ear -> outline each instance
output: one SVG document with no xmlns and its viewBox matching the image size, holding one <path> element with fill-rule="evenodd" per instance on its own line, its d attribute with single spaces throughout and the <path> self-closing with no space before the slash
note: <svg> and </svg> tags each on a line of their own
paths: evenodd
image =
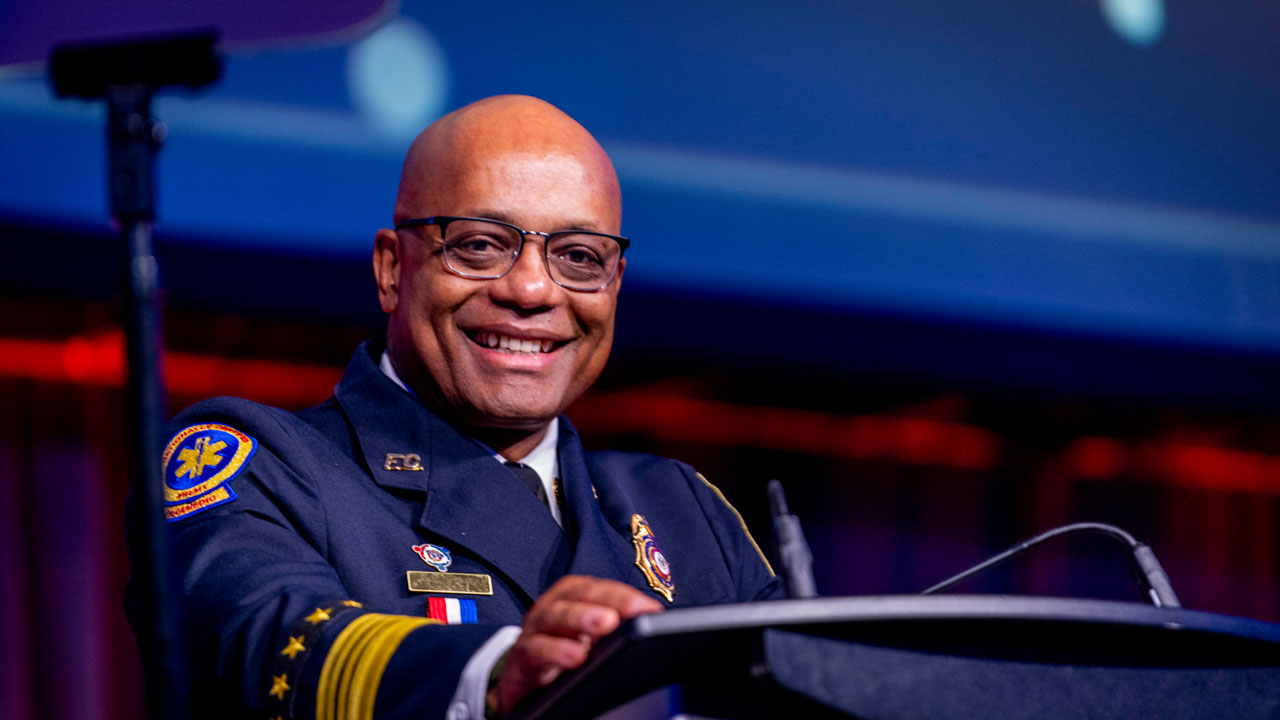
<svg viewBox="0 0 1280 720">
<path fill-rule="evenodd" d="M 613 279 L 614 289 L 615 293 L 620 291 L 621 284 L 627 261 L 625 257 L 619 259 L 619 264 L 615 278 Z"/>
<path fill-rule="evenodd" d="M 381 308 L 386 314 L 395 311 L 398 305 L 398 296 L 401 269 L 403 265 L 402 248 L 397 234 L 394 230 L 382 229 L 376 234 L 372 260 L 374 274 Z"/>
</svg>

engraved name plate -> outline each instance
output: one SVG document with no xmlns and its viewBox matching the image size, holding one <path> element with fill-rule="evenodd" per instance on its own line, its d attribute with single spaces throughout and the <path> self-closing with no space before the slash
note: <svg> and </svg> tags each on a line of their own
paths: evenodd
<svg viewBox="0 0 1280 720">
<path fill-rule="evenodd" d="M 482 574 L 424 571 L 407 571 L 408 588 L 411 592 L 472 595 L 493 595 L 491 576 Z"/>
</svg>

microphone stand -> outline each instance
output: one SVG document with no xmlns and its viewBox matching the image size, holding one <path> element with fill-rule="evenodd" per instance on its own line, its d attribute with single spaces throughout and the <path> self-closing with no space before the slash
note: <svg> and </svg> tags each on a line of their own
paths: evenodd
<svg viewBox="0 0 1280 720">
<path fill-rule="evenodd" d="M 49 65 L 57 96 L 107 100 L 108 186 L 111 213 L 119 228 L 128 258 L 127 350 L 131 448 L 131 492 L 140 511 L 136 521 L 142 524 L 141 563 L 133 571 L 142 585 L 142 617 L 152 618 L 152 632 L 139 634 L 140 649 L 147 660 L 146 685 L 148 716 L 154 720 L 182 718 L 185 714 L 185 692 L 188 682 L 174 575 L 169 559 L 160 458 L 165 408 L 161 366 L 162 341 L 159 301 L 159 270 L 152 245 L 155 204 L 155 157 L 167 129 L 149 114 L 153 91 L 167 85 L 203 86 L 217 79 L 222 71 L 213 31 L 154 40 L 54 48 Z"/>
<path fill-rule="evenodd" d="M 1120 541 L 1130 549 L 1130 566 L 1134 576 L 1152 605 L 1156 607 L 1179 608 L 1180 603 L 1164 570 L 1149 547 L 1121 528 L 1105 523 L 1081 522 L 1055 528 L 1025 540 L 978 564 L 923 591 L 922 595 L 934 594 L 952 587 L 966 579 L 1005 562 L 1048 540 L 1061 536 L 1080 533 L 1091 533 L 1100 534 Z"/>
<path fill-rule="evenodd" d="M 812 570 L 812 556 L 798 518 L 789 512 L 781 482 L 773 478 L 766 486 L 784 586 L 788 597 L 794 599 L 813 598 L 818 596 Z"/>
</svg>

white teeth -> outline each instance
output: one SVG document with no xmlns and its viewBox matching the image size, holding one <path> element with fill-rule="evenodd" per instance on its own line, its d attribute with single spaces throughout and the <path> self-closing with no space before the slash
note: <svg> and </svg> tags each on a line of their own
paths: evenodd
<svg viewBox="0 0 1280 720">
<path fill-rule="evenodd" d="M 478 345 L 489 347 L 512 353 L 549 353 L 554 349 L 555 341 L 551 340 L 524 339 L 512 338 L 485 331 L 476 332 L 475 338 Z"/>
</svg>

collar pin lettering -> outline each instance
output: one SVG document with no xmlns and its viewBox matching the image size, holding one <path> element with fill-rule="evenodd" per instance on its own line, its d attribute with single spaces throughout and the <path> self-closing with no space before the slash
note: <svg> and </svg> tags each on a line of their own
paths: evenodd
<svg viewBox="0 0 1280 720">
<path fill-rule="evenodd" d="M 383 469 L 391 471 L 422 471 L 421 459 L 420 455 L 413 453 L 387 453 Z"/>
</svg>

